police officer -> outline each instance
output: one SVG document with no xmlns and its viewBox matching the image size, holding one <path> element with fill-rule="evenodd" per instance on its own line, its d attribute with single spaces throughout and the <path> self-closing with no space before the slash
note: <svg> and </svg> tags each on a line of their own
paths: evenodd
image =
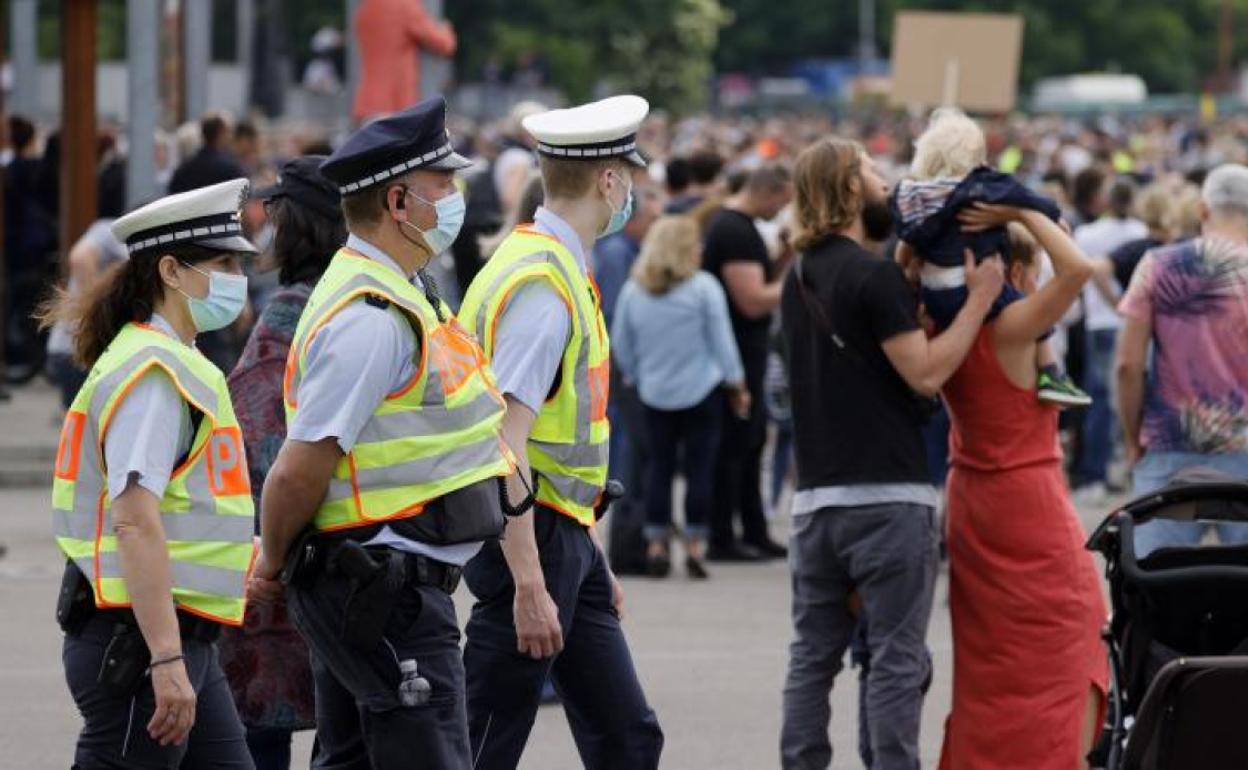
<svg viewBox="0 0 1248 770">
<path fill-rule="evenodd" d="M 504 407 L 477 343 L 456 323 L 422 269 L 457 237 L 465 208 L 452 176 L 469 162 L 453 151 L 444 123 L 446 107 L 440 96 L 357 130 L 320 169 L 340 190 L 349 237 L 313 290 L 296 329 L 284 381 L 288 436 L 266 480 L 261 502 L 261 548 L 251 593 L 264 601 L 279 594 L 278 576 L 284 566 L 293 621 L 311 648 L 319 746 L 316 767 L 389 769 L 419 766 L 455 770 L 471 768 L 464 700 L 464 674 L 452 596 L 464 563 L 503 529 L 502 479 L 513 472 L 514 460 L 500 439 Z"/>
<path fill-rule="evenodd" d="M 550 675 L 563 701 L 583 763 L 588 768 L 657 768 L 663 739 L 656 716 L 647 704 L 619 623 L 622 594 L 602 552 L 594 526 L 607 477 L 609 349 L 599 293 L 588 272 L 586 258 L 596 239 L 619 231 L 631 215 L 633 170 L 646 166 L 636 147 L 636 131 L 649 109 L 644 98 L 621 96 L 571 109 L 550 111 L 525 118 L 524 127 L 536 139 L 546 204 L 538 209 L 533 226 L 521 226 L 505 239 L 468 290 L 459 317 L 480 336 L 508 404 L 504 433 L 513 448 L 528 447 L 519 459 L 523 474 L 536 476 L 536 511 L 513 521 L 502 544 L 489 544 L 469 565 L 466 578 L 477 600 L 465 633 L 469 720 L 476 766 L 485 770 L 516 767 L 533 723 L 544 680 Z"/>
<path fill-rule="evenodd" d="M 214 644 L 222 625 L 239 626 L 243 618 L 246 572 L 252 561 L 253 504 L 240 434 L 223 373 L 194 348 L 195 335 L 232 324 L 247 300 L 247 285 L 239 259 L 256 251 L 241 234 L 239 211 L 248 183 L 239 179 L 158 200 L 115 221 L 111 230 L 126 246 L 131 259 L 113 267 L 91 291 L 73 300 L 64 295 L 44 308 L 43 321 L 62 320 L 75 330 L 75 358 L 90 372 L 67 413 L 59 444 L 53 487 L 54 532 L 67 563 L 57 615 L 65 634 L 63 657 L 68 685 L 84 721 L 74 760 L 77 768 L 252 767 L 242 728 Z"/>
</svg>

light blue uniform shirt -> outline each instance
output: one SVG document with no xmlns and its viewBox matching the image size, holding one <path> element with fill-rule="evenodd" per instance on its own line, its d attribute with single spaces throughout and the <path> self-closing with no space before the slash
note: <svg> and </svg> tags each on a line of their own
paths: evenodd
<svg viewBox="0 0 1248 770">
<path fill-rule="evenodd" d="M 135 483 L 158 498 L 162 498 L 177 461 L 189 451 L 192 440 L 190 408 L 177 390 L 170 376 L 161 367 L 153 367 L 139 379 L 114 412 L 104 438 L 104 454 L 110 500 L 114 500 Z M 154 314 L 149 321 L 150 325 L 175 340 L 180 340 L 170 323 L 160 315 Z"/>
<path fill-rule="evenodd" d="M 567 307 L 555 289 L 547 283 L 532 281 L 520 285 L 504 308 L 499 319 L 494 344 L 492 366 L 501 393 L 511 396 L 537 414 L 546 400 L 560 365 L 571 331 L 571 318 Z M 539 207 L 534 218 L 534 229 L 556 239 L 570 251 L 583 273 L 587 274 L 587 260 L 578 235 L 566 221 L 544 207 Z"/>
<path fill-rule="evenodd" d="M 626 283 L 617 302 L 611 329 L 612 353 L 624 377 L 637 385 L 641 401 L 653 409 L 671 411 L 687 409 L 697 405 L 722 384 L 743 382 L 743 368 L 730 321 L 726 297 L 720 283 L 708 273 L 699 271 L 661 296 L 652 295 L 631 279 Z"/>
<path fill-rule="evenodd" d="M 393 305 L 383 310 L 363 302 L 353 302 L 332 317 L 319 331 L 309 346 L 297 396 L 299 407 L 288 429 L 288 439 L 312 443 L 333 436 L 344 453 L 349 453 L 379 404 L 389 395 L 402 390 L 415 375 L 419 351 L 417 337 L 407 317 Z M 435 546 L 401 537 L 386 525 L 367 545 L 382 545 L 462 566 L 479 550 L 481 543 Z M 352 233 L 345 246 L 401 275 L 420 288 L 419 279 L 405 274 L 398 264 L 375 246 Z"/>
</svg>

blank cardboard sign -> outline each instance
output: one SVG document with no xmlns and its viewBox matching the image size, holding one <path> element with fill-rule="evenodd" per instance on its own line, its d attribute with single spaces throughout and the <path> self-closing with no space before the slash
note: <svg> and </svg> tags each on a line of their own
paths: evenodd
<svg viewBox="0 0 1248 770">
<path fill-rule="evenodd" d="M 905 11 L 895 15 L 892 55 L 892 100 L 893 105 L 929 107 L 952 105 L 971 111 L 1006 112 L 1015 105 L 1023 32 L 1023 18 L 1014 14 L 947 13 Z"/>
</svg>

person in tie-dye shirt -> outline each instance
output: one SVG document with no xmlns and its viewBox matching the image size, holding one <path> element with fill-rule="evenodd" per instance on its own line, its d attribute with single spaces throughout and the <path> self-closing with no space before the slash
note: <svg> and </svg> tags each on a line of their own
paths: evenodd
<svg viewBox="0 0 1248 770">
<path fill-rule="evenodd" d="M 1137 495 L 1164 487 L 1180 470 L 1200 466 L 1248 481 L 1248 167 L 1228 163 L 1210 173 L 1202 189 L 1202 236 L 1151 251 L 1143 258 L 1120 305 L 1125 322 L 1118 339 L 1117 368 L 1119 410 Z M 1202 533 L 1196 530 L 1186 536 L 1172 531 L 1147 544 L 1136 538 L 1137 557 L 1163 542 L 1175 544 L 1174 538 L 1197 541 Z"/>
</svg>

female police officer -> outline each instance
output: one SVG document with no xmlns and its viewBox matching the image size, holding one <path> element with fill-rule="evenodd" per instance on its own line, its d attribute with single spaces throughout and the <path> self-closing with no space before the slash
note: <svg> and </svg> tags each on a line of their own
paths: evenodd
<svg viewBox="0 0 1248 770">
<path fill-rule="evenodd" d="M 197 332 L 219 329 L 235 320 L 246 300 L 246 279 L 240 273 L 240 257 L 256 252 L 241 234 L 238 211 L 248 183 L 239 179 L 158 200 L 114 222 L 113 230 L 131 256 L 80 298 L 57 297 L 44 309 L 43 321 L 66 320 L 75 330 L 75 356 L 91 371 L 66 416 L 57 457 L 53 490 L 54 530 L 68 564 L 57 615 L 66 633 L 63 654 L 68 685 L 85 722 L 78 741 L 74 765 L 79 768 L 215 767 L 252 768 L 241 726 L 213 645 L 221 625 L 239 625 L 243 616 L 246 575 L 252 561 L 253 506 L 240 435 L 223 374 L 192 346 Z"/>
</svg>

